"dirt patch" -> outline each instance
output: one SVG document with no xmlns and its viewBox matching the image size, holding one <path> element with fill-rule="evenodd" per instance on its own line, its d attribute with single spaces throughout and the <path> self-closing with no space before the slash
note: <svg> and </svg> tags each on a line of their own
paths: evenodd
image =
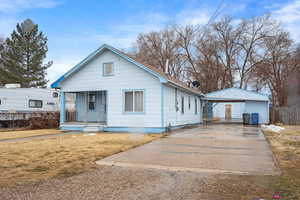
<svg viewBox="0 0 300 200">
<path fill-rule="evenodd" d="M 160 135 L 144 135 L 122 134 L 99 134 L 93 135 L 80 134 L 76 135 L 69 135 L 61 136 L 45 139 L 39 139 L 21 142 L 3 143 L 0 147 L 0 171 L 4 172 L 0 174 L 0 186 L 12 186 L 18 184 L 23 184 L 29 182 L 35 182 L 43 179 L 47 179 L 53 177 L 67 177 L 84 172 L 96 167 L 95 161 L 110 155 L 144 144 L 160 137 Z"/>
</svg>

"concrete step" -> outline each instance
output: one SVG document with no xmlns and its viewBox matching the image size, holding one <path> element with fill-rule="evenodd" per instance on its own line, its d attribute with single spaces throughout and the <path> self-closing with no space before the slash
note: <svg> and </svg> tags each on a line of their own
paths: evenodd
<svg viewBox="0 0 300 200">
<path fill-rule="evenodd" d="M 83 128 L 83 132 L 99 132 L 103 131 L 103 126 L 86 126 Z"/>
</svg>

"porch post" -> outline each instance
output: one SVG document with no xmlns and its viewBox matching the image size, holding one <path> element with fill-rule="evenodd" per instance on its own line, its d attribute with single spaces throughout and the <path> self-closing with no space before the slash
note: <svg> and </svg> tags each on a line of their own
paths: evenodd
<svg viewBox="0 0 300 200">
<path fill-rule="evenodd" d="M 60 123 L 64 123 L 65 121 L 65 92 L 60 92 Z"/>
</svg>

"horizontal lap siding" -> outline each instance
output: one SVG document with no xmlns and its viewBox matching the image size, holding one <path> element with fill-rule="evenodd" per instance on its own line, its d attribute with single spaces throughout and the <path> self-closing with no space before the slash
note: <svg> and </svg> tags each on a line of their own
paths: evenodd
<svg viewBox="0 0 300 200">
<path fill-rule="evenodd" d="M 259 115 L 259 123 L 263 124 L 265 123 L 269 123 L 269 115 L 268 102 L 256 101 L 246 101 L 245 108 L 247 113 L 258 113 Z"/>
<path fill-rule="evenodd" d="M 242 114 L 245 113 L 245 103 L 233 103 L 227 102 L 229 103 L 213 103 L 213 117 L 225 118 L 225 109 L 226 105 L 231 105 L 231 114 L 232 118 L 242 118 Z"/>
<path fill-rule="evenodd" d="M 79 71 L 62 83 L 62 91 L 68 92 L 73 91 L 95 91 L 103 90 L 107 91 L 107 96 L 108 100 L 107 105 L 107 125 L 111 127 L 161 127 L 161 106 L 160 101 L 161 95 L 160 91 L 161 85 L 158 79 L 152 75 L 136 66 L 123 59 L 109 51 L 105 51 L 105 52 L 93 60 Z M 123 114 L 123 91 L 127 89 L 141 89 L 145 90 L 145 114 Z M 103 68 L 103 63 L 114 62 L 114 76 L 102 76 Z"/>
<path fill-rule="evenodd" d="M 177 92 L 177 97 L 179 109 L 176 113 L 175 104 L 175 88 L 166 86 L 164 86 L 164 125 L 167 126 L 171 125 L 172 126 L 176 126 L 181 125 L 198 123 L 202 122 L 202 109 L 200 101 L 198 97 L 194 95 L 186 93 L 178 89 Z M 184 114 L 181 113 L 181 96 L 184 96 Z M 197 98 L 198 105 L 197 106 L 198 110 L 197 114 L 195 114 L 195 98 Z M 191 98 L 191 107 L 189 110 L 188 105 L 188 99 L 189 95 Z"/>
<path fill-rule="evenodd" d="M 54 90 L 47 89 L 29 88 L 18 88 L 12 89 L 2 88 L 4 89 L 0 89 L 0 98 L 1 102 L 0 107 L 0 112 L 3 111 L 8 111 L 13 110 L 21 112 L 28 112 L 49 111 L 58 111 L 59 109 L 59 98 L 53 98 L 53 94 Z M 30 108 L 29 105 L 29 101 L 30 99 L 35 100 L 42 100 L 43 102 L 43 107 L 41 108 Z M 47 103 L 54 103 L 54 105 L 47 105 Z"/>
</svg>

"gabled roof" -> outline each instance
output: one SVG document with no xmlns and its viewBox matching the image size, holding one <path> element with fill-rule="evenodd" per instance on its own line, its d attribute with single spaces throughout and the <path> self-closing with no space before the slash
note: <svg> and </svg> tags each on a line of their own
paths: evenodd
<svg viewBox="0 0 300 200">
<path fill-rule="evenodd" d="M 238 88 L 225 88 L 227 89 L 220 90 L 205 94 L 205 99 L 208 100 L 215 101 L 220 100 L 229 101 L 227 102 L 234 101 L 242 100 L 247 101 L 247 100 L 254 101 L 269 101 L 269 99 L 268 95 L 256 92 L 246 90 Z"/>
<path fill-rule="evenodd" d="M 113 47 L 106 44 L 102 45 L 102 46 L 92 53 L 78 64 L 72 68 L 54 82 L 51 85 L 52 88 L 60 88 L 60 85 L 62 81 L 63 81 L 78 71 L 93 59 L 97 56 L 101 54 L 104 50 L 108 50 L 121 57 L 131 63 L 144 70 L 149 73 L 158 78 L 161 83 L 169 84 L 173 86 L 173 87 L 177 87 L 190 92 L 194 93 L 198 95 L 202 95 L 203 94 L 199 91 L 195 89 L 189 87 L 185 84 L 184 83 L 169 76 L 168 76 L 160 70 L 153 66 L 143 63 L 121 51 Z"/>
</svg>

